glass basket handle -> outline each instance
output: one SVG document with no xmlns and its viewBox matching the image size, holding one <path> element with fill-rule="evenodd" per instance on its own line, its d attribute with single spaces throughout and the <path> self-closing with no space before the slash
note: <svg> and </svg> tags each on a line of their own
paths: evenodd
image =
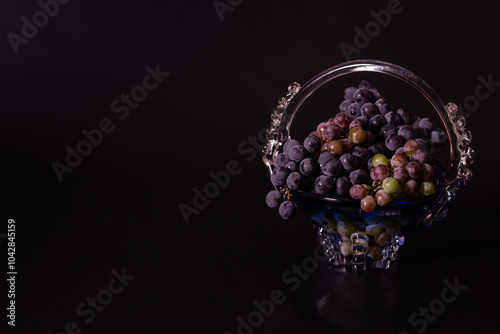
<svg viewBox="0 0 500 334">
<path fill-rule="evenodd" d="M 290 138 L 290 127 L 295 114 L 304 101 L 317 89 L 326 83 L 341 76 L 358 72 L 376 72 L 392 76 L 409 84 L 419 91 L 432 105 L 438 114 L 445 128 L 449 140 L 450 156 L 449 162 L 444 173 L 448 189 L 453 191 L 457 188 L 467 184 L 473 175 L 469 168 L 472 164 L 474 159 L 474 151 L 469 145 L 472 138 L 471 132 L 465 128 L 465 118 L 459 114 L 456 104 L 450 102 L 445 104 L 441 99 L 427 83 L 413 73 L 397 65 L 382 61 L 366 59 L 346 62 L 332 67 L 320 73 L 311 79 L 302 86 L 295 82 L 289 85 L 288 90 L 278 99 L 278 104 L 271 112 L 271 122 L 266 134 L 267 142 L 264 148 L 262 159 L 272 173 L 274 164 L 274 157 L 279 152 L 279 148 Z"/>
</svg>

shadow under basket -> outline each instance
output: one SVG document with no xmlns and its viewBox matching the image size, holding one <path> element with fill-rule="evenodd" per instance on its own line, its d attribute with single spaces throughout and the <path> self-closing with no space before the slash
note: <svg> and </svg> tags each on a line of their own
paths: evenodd
<svg viewBox="0 0 500 334">
<path fill-rule="evenodd" d="M 456 190 L 469 182 L 473 174 L 469 169 L 474 159 L 474 151 L 470 148 L 471 134 L 465 127 L 465 119 L 457 113 L 458 109 L 454 103 L 445 104 L 424 81 L 411 72 L 396 65 L 376 60 L 357 60 L 335 66 L 317 75 L 302 86 L 297 83 L 292 83 L 285 94 L 278 101 L 278 106 L 273 109 L 271 117 L 271 124 L 267 132 L 268 142 L 263 151 L 263 160 L 272 175 L 274 168 L 274 157 L 282 151 L 284 143 L 290 138 L 290 126 L 294 116 L 300 106 L 314 91 L 327 82 L 340 76 L 361 71 L 376 72 L 393 76 L 411 85 L 427 98 L 438 114 L 447 132 L 450 150 L 450 161 L 446 164 L 430 156 L 428 163 L 434 167 L 435 191 L 431 196 L 405 201 L 392 201 L 388 206 L 380 207 L 369 213 L 360 210 L 360 200 L 319 195 L 314 193 L 298 191 L 292 192 L 290 199 L 304 215 L 310 219 L 317 231 L 322 248 L 332 264 L 342 266 L 351 267 L 355 270 L 364 270 L 368 268 L 389 268 L 392 261 L 396 259 L 398 250 L 405 242 L 405 236 L 419 226 L 430 227 L 434 221 L 443 219 L 456 198 Z"/>
</svg>

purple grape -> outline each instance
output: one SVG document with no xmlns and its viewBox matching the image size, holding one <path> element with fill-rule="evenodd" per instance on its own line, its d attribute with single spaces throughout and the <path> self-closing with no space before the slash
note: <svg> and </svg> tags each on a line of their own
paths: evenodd
<svg viewBox="0 0 500 334">
<path fill-rule="evenodd" d="M 396 151 L 399 147 L 403 146 L 404 142 L 403 138 L 401 136 L 393 134 L 386 138 L 385 143 L 387 148 L 391 151 Z"/>
<path fill-rule="evenodd" d="M 365 140 L 362 144 L 363 146 L 368 147 L 374 144 L 375 140 L 375 136 L 372 131 L 366 130 L 365 131 Z"/>
<path fill-rule="evenodd" d="M 277 167 L 286 167 L 286 165 L 289 161 L 288 157 L 283 153 L 277 154 L 274 160 L 274 165 Z"/>
<path fill-rule="evenodd" d="M 378 114 L 370 118 L 369 123 L 370 128 L 374 129 L 372 130 L 377 130 L 387 123 L 385 119 L 382 115 Z"/>
<path fill-rule="evenodd" d="M 304 141 L 304 148 L 311 153 L 313 153 L 319 151 L 321 147 L 322 143 L 320 139 L 317 136 L 313 135 L 309 135 Z"/>
<path fill-rule="evenodd" d="M 347 110 L 347 114 L 351 116 L 356 117 L 361 116 L 361 112 L 360 110 L 362 105 L 359 103 L 355 102 L 351 104 L 350 104 Z"/>
<path fill-rule="evenodd" d="M 358 120 L 362 122 L 363 124 L 363 128 L 368 128 L 369 124 L 369 120 L 368 117 L 364 116 L 363 116 L 356 117 L 356 120 Z"/>
<path fill-rule="evenodd" d="M 342 196 L 347 196 L 352 185 L 350 182 L 350 181 L 346 176 L 342 176 L 337 179 L 335 187 L 336 193 L 337 195 Z"/>
<path fill-rule="evenodd" d="M 272 173 L 270 177 L 271 183 L 276 187 L 283 187 L 285 184 L 287 179 L 287 175 L 283 172 L 276 172 L 276 171 Z"/>
<path fill-rule="evenodd" d="M 401 121 L 401 117 L 397 113 L 393 111 L 390 111 L 384 114 L 385 121 L 386 119 L 387 124 L 391 124 L 395 126 L 397 126 L 399 125 Z"/>
<path fill-rule="evenodd" d="M 427 129 L 418 127 L 416 128 L 414 128 L 415 136 L 415 138 L 427 138 L 429 131 Z"/>
<path fill-rule="evenodd" d="M 431 131 L 429 140 L 431 144 L 438 147 L 443 145 L 447 143 L 448 139 L 447 133 L 443 130 L 441 129 L 437 129 L 432 131 Z"/>
<path fill-rule="evenodd" d="M 403 145 L 403 147 L 399 147 L 394 153 L 396 154 L 397 153 L 401 153 L 405 154 L 404 147 Z"/>
<path fill-rule="evenodd" d="M 327 151 L 326 150 L 322 152 L 321 152 L 318 158 L 318 162 L 320 165 L 324 165 L 328 160 L 336 158 L 334 156 Z"/>
<path fill-rule="evenodd" d="M 412 116 L 411 120 L 410 121 L 412 127 L 414 128 L 418 128 L 420 123 L 421 119 L 419 116 Z"/>
<path fill-rule="evenodd" d="M 371 179 L 381 181 L 388 177 L 389 177 L 390 171 L 388 167 L 382 164 L 379 164 L 371 169 L 370 171 L 370 175 Z"/>
<path fill-rule="evenodd" d="M 305 183 L 305 177 L 299 172 L 292 172 L 288 177 L 286 180 L 286 184 L 290 190 L 294 191 L 299 190 L 301 190 Z"/>
<path fill-rule="evenodd" d="M 296 162 L 300 162 L 301 161 L 308 156 L 308 151 L 301 145 L 299 144 L 294 146 L 289 150 L 288 155 L 289 159 Z"/>
<path fill-rule="evenodd" d="M 398 181 L 401 183 L 403 182 L 409 177 L 408 174 L 404 168 L 400 167 L 397 167 L 393 169 L 393 177 Z"/>
<path fill-rule="evenodd" d="M 344 94 L 344 99 L 347 100 L 354 101 L 353 94 L 358 88 L 354 87 L 349 87 L 345 89 Z"/>
<path fill-rule="evenodd" d="M 279 207 L 279 214 L 283 219 L 288 220 L 292 218 L 295 214 L 296 210 L 295 206 L 292 202 L 288 201 L 281 203 L 281 205 Z"/>
<path fill-rule="evenodd" d="M 283 187 L 290 172 L 287 168 L 283 167 L 276 167 L 271 175 L 271 183 L 276 187 Z"/>
<path fill-rule="evenodd" d="M 399 127 L 398 132 L 397 134 L 405 139 L 405 141 L 411 139 L 415 139 L 415 129 L 409 125 L 403 125 Z"/>
<path fill-rule="evenodd" d="M 358 87 L 361 88 L 371 89 L 373 86 L 373 84 L 368 80 L 365 79 L 361 80 Z"/>
<path fill-rule="evenodd" d="M 433 127 L 433 122 L 428 118 L 422 118 L 419 123 L 419 127 L 424 128 L 430 131 Z"/>
<path fill-rule="evenodd" d="M 340 161 L 342 165 L 342 166 L 346 172 L 350 172 L 356 169 L 358 165 L 358 161 L 356 156 L 351 153 L 345 153 L 340 157 Z"/>
<path fill-rule="evenodd" d="M 409 124 L 411 119 L 411 114 L 408 110 L 403 108 L 399 108 L 397 111 L 397 112 L 400 116 L 403 123 L 405 124 Z"/>
<path fill-rule="evenodd" d="M 392 107 L 388 101 L 384 98 L 379 98 L 375 103 L 380 113 L 383 115 L 388 112 L 392 110 Z"/>
<path fill-rule="evenodd" d="M 276 190 L 272 190 L 267 194 L 266 199 L 266 204 L 271 208 L 276 208 L 280 206 L 280 205 L 283 201 L 283 194 Z"/>
<path fill-rule="evenodd" d="M 341 102 L 339 106 L 339 111 L 342 112 L 347 112 L 349 105 L 353 103 L 353 101 L 351 100 L 345 100 Z"/>
<path fill-rule="evenodd" d="M 367 173 L 364 169 L 356 169 L 349 174 L 349 178 L 350 182 L 354 185 L 359 184 L 366 184 L 370 183 L 370 178 Z"/>
<path fill-rule="evenodd" d="M 358 159 L 358 165 L 364 165 L 368 160 L 370 155 L 369 154 L 368 149 L 362 146 L 356 146 L 351 153 Z"/>
<path fill-rule="evenodd" d="M 370 170 L 373 169 L 374 166 L 373 165 L 372 159 L 368 159 L 367 163 L 366 164 L 366 168 L 368 171 L 372 171 Z"/>
<path fill-rule="evenodd" d="M 322 165 L 321 166 L 321 170 L 323 174 L 334 177 L 339 175 L 342 171 L 342 165 L 338 159 L 334 158 L 327 161 Z"/>
<path fill-rule="evenodd" d="M 374 155 L 379 153 L 384 154 L 384 149 L 382 145 L 378 144 L 374 144 L 368 147 L 368 151 L 370 156 L 374 156 Z"/>
<path fill-rule="evenodd" d="M 428 152 L 422 149 L 418 149 L 420 150 L 415 151 L 413 155 L 412 156 L 412 161 L 418 162 L 418 163 L 422 164 L 426 162 L 428 158 Z"/>
<path fill-rule="evenodd" d="M 363 104 L 360 110 L 362 116 L 365 116 L 369 119 L 377 114 L 378 112 L 377 106 L 375 104 L 368 102 Z"/>
<path fill-rule="evenodd" d="M 291 172 L 294 172 L 299 170 L 299 166 L 297 162 L 291 161 L 290 161 L 286 164 L 286 168 Z"/>
<path fill-rule="evenodd" d="M 335 184 L 334 180 L 331 176 L 321 175 L 316 178 L 316 179 L 314 183 L 314 188 L 317 194 L 324 195 L 325 195 L 332 192 L 334 188 Z"/>
<path fill-rule="evenodd" d="M 415 139 L 418 143 L 420 146 L 420 148 L 425 150 L 428 151 L 429 147 L 429 145 L 426 140 L 425 140 L 421 138 L 416 138 L 418 139 Z"/>
<path fill-rule="evenodd" d="M 379 131 L 379 135 L 384 139 L 385 139 L 391 135 L 396 134 L 396 128 L 391 124 L 386 124 L 382 126 Z"/>
<path fill-rule="evenodd" d="M 370 102 L 372 96 L 369 90 L 364 88 L 358 88 L 353 94 L 353 100 L 358 103 L 363 104 L 367 102 Z"/>
<path fill-rule="evenodd" d="M 303 175 L 308 176 L 313 176 L 317 174 L 319 170 L 319 165 L 316 160 L 315 160 L 311 158 L 306 158 L 300 162 L 299 169 L 299 170 Z"/>
<path fill-rule="evenodd" d="M 376 101 L 377 100 L 381 98 L 382 96 L 380 92 L 375 88 L 371 87 L 373 88 L 369 88 L 370 91 L 372 95 L 372 100 Z"/>
<path fill-rule="evenodd" d="M 296 140 L 292 139 L 289 139 L 284 145 L 283 153 L 288 154 L 289 150 L 296 145 L 300 145 L 300 142 Z"/>
</svg>

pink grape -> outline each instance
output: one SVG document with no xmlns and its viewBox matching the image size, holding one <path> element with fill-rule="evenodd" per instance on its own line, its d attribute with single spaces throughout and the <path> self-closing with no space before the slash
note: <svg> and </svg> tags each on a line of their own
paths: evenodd
<svg viewBox="0 0 500 334">
<path fill-rule="evenodd" d="M 405 154 L 401 153 L 396 153 L 392 156 L 391 161 L 391 165 L 394 167 L 405 167 L 408 162 Z"/>
<path fill-rule="evenodd" d="M 328 152 L 333 155 L 337 155 L 343 152 L 343 146 L 341 142 L 337 140 L 332 140 L 326 143 L 325 142 Z"/>
<path fill-rule="evenodd" d="M 376 202 L 374 197 L 370 195 L 367 195 L 361 199 L 360 204 L 362 210 L 366 212 L 371 212 L 375 210 L 376 206 Z"/>
<path fill-rule="evenodd" d="M 418 182 L 414 179 L 410 179 L 403 183 L 403 191 L 404 193 L 409 195 L 413 195 L 419 190 L 419 186 Z"/>
<path fill-rule="evenodd" d="M 391 201 L 391 197 L 388 193 L 383 190 L 379 190 L 375 195 L 375 199 L 378 205 L 382 207 L 389 205 Z"/>
<path fill-rule="evenodd" d="M 316 130 L 316 131 L 311 132 L 309 135 L 309 136 L 313 135 L 316 136 L 322 140 L 322 136 L 320 132 Z"/>
<path fill-rule="evenodd" d="M 416 162 L 412 161 L 407 164 L 405 168 L 410 178 L 418 178 L 422 169 L 420 164 Z"/>
<path fill-rule="evenodd" d="M 364 125 L 362 121 L 358 119 L 354 119 L 349 125 L 349 130 L 350 130 L 357 127 L 362 128 L 364 128 Z"/>
<path fill-rule="evenodd" d="M 412 156 L 412 161 L 415 161 L 421 164 L 425 163 L 426 162 L 428 158 L 428 152 L 422 149 L 418 149 L 420 150 L 415 151 L 413 155 Z"/>
<path fill-rule="evenodd" d="M 320 135 L 320 139 L 323 139 L 323 136 L 325 131 L 328 124 L 327 122 L 323 122 L 321 123 L 317 126 L 316 132 L 317 131 Z"/>
<path fill-rule="evenodd" d="M 397 167 L 393 169 L 393 177 L 401 183 L 403 182 L 409 177 L 408 174 L 405 169 L 400 167 Z"/>
<path fill-rule="evenodd" d="M 420 149 L 420 144 L 415 140 L 411 139 L 407 141 L 406 141 L 403 147 L 405 152 L 408 156 L 412 156 L 416 150 Z"/>
<path fill-rule="evenodd" d="M 320 133 L 325 129 L 328 124 L 327 122 L 322 122 L 318 124 L 316 131 L 319 131 Z"/>
<path fill-rule="evenodd" d="M 335 124 L 344 129 L 347 129 L 351 120 L 348 114 L 344 112 L 339 112 L 335 117 Z"/>
<path fill-rule="evenodd" d="M 371 169 L 370 172 L 370 176 L 373 180 L 377 180 L 381 181 L 388 177 L 390 173 L 390 171 L 388 167 L 382 164 L 379 164 Z"/>
<path fill-rule="evenodd" d="M 348 153 L 352 152 L 352 151 L 354 147 L 354 143 L 350 140 L 348 138 L 344 138 L 339 140 L 339 141 L 342 145 L 342 154 Z"/>
<path fill-rule="evenodd" d="M 422 169 L 420 175 L 420 179 L 424 181 L 427 181 L 433 177 L 434 171 L 433 167 L 430 165 L 426 163 L 422 165 Z"/>
<path fill-rule="evenodd" d="M 341 129 L 338 125 L 334 124 L 328 124 L 324 130 L 322 134 L 323 140 L 339 139 L 341 133 Z"/>
<path fill-rule="evenodd" d="M 361 184 L 357 184 L 353 186 L 352 186 L 349 191 L 350 196 L 354 199 L 361 199 L 366 196 L 367 191 L 366 187 Z"/>
<path fill-rule="evenodd" d="M 361 144 L 366 147 L 367 147 L 372 145 L 375 141 L 375 136 L 372 131 L 365 130 L 365 141 Z"/>
</svg>

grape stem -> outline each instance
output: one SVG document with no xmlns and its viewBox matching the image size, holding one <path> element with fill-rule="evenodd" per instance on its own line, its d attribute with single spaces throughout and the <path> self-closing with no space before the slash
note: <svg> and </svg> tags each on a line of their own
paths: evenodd
<svg viewBox="0 0 500 334">
<path fill-rule="evenodd" d="M 290 201 L 290 199 L 292 196 L 292 195 L 287 185 L 284 186 L 286 187 L 281 187 L 280 192 L 286 194 L 287 198 L 287 201 Z"/>
</svg>

